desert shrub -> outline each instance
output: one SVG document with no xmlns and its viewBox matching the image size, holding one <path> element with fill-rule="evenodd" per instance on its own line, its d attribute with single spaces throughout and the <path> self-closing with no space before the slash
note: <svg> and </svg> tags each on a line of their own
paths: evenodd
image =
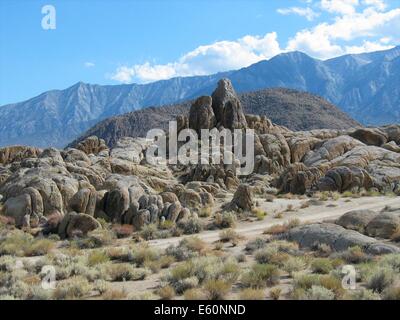
<svg viewBox="0 0 400 320">
<path fill-rule="evenodd" d="M 130 260 L 138 266 L 143 266 L 144 264 L 149 262 L 158 260 L 160 258 L 160 254 L 159 251 L 146 245 L 143 245 L 139 246 L 135 246 L 131 249 L 131 253 Z"/>
<path fill-rule="evenodd" d="M 302 271 L 302 270 L 306 269 L 307 265 L 307 264 L 302 257 L 289 257 L 283 264 L 283 270 L 287 272 L 291 276 L 296 272 Z"/>
<path fill-rule="evenodd" d="M 300 225 L 300 220 L 296 218 L 292 218 L 294 219 L 291 219 L 287 222 L 283 224 L 277 225 L 272 226 L 265 230 L 264 233 L 264 234 L 275 235 L 284 233 Z"/>
<path fill-rule="evenodd" d="M 114 282 L 129 281 L 134 281 L 141 280 L 145 279 L 148 274 L 148 270 L 141 268 L 134 268 L 131 264 L 125 263 L 121 263 L 115 264 L 109 263 L 101 266 L 103 270 L 107 276 L 107 280 Z"/>
<path fill-rule="evenodd" d="M 390 254 L 385 256 L 380 260 L 379 264 L 382 266 L 386 266 L 391 268 L 397 272 L 400 273 L 400 254 Z"/>
<path fill-rule="evenodd" d="M 15 268 L 17 264 L 17 260 L 15 257 L 7 255 L 0 257 L 0 271 L 3 272 L 10 272 L 15 269 Z"/>
<path fill-rule="evenodd" d="M 253 215 L 257 218 L 257 220 L 261 221 L 264 220 L 267 215 L 267 213 L 263 210 L 259 208 L 254 208 L 252 211 Z"/>
<path fill-rule="evenodd" d="M 92 288 L 87 279 L 83 277 L 79 276 L 75 276 L 68 279 L 64 280 L 58 282 L 56 288 L 53 293 L 53 298 L 57 300 L 66 300 L 79 299 L 84 297 L 88 295 L 92 289 Z"/>
<path fill-rule="evenodd" d="M 246 288 L 240 292 L 239 297 L 242 300 L 248 301 L 255 300 L 262 300 L 266 297 L 265 296 L 264 290 L 260 289 Z"/>
<path fill-rule="evenodd" d="M 30 256 L 44 255 L 51 251 L 55 247 L 55 242 L 48 239 L 35 238 L 31 235 L 23 231 L 19 230 L 13 230 L 7 234 L 4 238 L 0 239 L 0 255 Z"/>
<path fill-rule="evenodd" d="M 188 219 L 180 220 L 177 225 L 183 232 L 184 234 L 188 235 L 200 233 L 203 229 L 203 225 L 200 219 L 196 218 L 190 218 Z"/>
<path fill-rule="evenodd" d="M 311 268 L 314 273 L 323 274 L 329 274 L 333 269 L 334 268 L 332 263 L 330 259 L 326 258 L 317 258 L 313 260 L 311 264 Z"/>
<path fill-rule="evenodd" d="M 246 244 L 245 250 L 251 253 L 257 250 L 264 248 L 267 244 L 268 243 L 266 239 L 259 238 L 255 238 L 257 239 L 251 241 Z"/>
<path fill-rule="evenodd" d="M 93 286 L 93 290 L 98 291 L 101 295 L 108 291 L 110 288 L 110 283 L 102 279 L 97 279 L 99 280 L 95 280 L 92 285 Z"/>
<path fill-rule="evenodd" d="M 157 290 L 157 294 L 159 295 L 162 300 L 172 300 L 175 296 L 176 294 L 174 288 L 168 285 L 162 287 Z"/>
<path fill-rule="evenodd" d="M 222 213 L 218 213 L 215 215 L 215 219 L 214 224 L 217 228 L 223 229 L 228 228 L 235 228 L 236 226 L 237 218 L 235 213 L 231 212 L 224 212 Z"/>
<path fill-rule="evenodd" d="M 123 290 L 113 289 L 109 289 L 103 293 L 101 297 L 104 300 L 123 300 L 127 298 L 127 294 L 126 290 L 122 289 Z"/>
<path fill-rule="evenodd" d="M 231 283 L 222 280 L 218 280 L 212 279 L 207 281 L 204 285 L 204 289 L 209 300 L 223 300 L 231 289 Z"/>
<path fill-rule="evenodd" d="M 242 276 L 241 281 L 244 286 L 254 288 L 263 288 L 269 285 L 274 285 L 279 283 L 279 276 L 280 274 L 278 269 L 275 265 L 265 264 L 255 264 L 249 271 Z"/>
<path fill-rule="evenodd" d="M 103 250 L 94 250 L 88 254 L 87 261 L 89 267 L 92 267 L 96 265 L 104 263 L 109 261 L 110 259 L 106 252 Z"/>
<path fill-rule="evenodd" d="M 255 260 L 260 264 L 273 264 L 279 266 L 283 266 L 284 262 L 290 257 L 287 253 L 281 252 L 275 247 L 271 246 L 260 250 L 255 253 Z"/>
<path fill-rule="evenodd" d="M 384 300 L 394 300 L 399 301 L 400 299 L 400 288 L 399 284 L 395 285 L 392 285 L 387 288 L 384 290 L 382 295 Z"/>
<path fill-rule="evenodd" d="M 220 241 L 223 242 L 229 242 L 236 246 L 241 238 L 241 237 L 235 230 L 231 229 L 228 229 L 221 231 L 219 235 L 220 237 Z"/>
<path fill-rule="evenodd" d="M 344 290 L 342 286 L 341 279 L 331 275 L 306 274 L 302 273 L 294 274 L 294 279 L 293 286 L 294 284 L 294 289 L 309 290 L 314 286 L 321 286 L 333 292 L 337 298 L 343 296 Z"/>
<path fill-rule="evenodd" d="M 331 290 L 324 287 L 322 286 L 314 285 L 308 290 L 306 295 L 308 300 L 334 300 L 335 298 L 335 293 Z"/>
<path fill-rule="evenodd" d="M 206 297 L 206 293 L 201 289 L 197 288 L 192 288 L 194 289 L 189 289 L 185 291 L 183 295 L 185 300 L 204 300 L 208 297 Z"/>
<path fill-rule="evenodd" d="M 240 269 L 236 261 L 233 259 L 224 260 L 216 257 L 199 257 L 187 261 L 180 264 L 171 269 L 164 279 L 179 293 L 191 288 L 186 286 L 185 280 L 193 278 L 197 279 L 197 283 L 203 283 L 209 280 L 223 280 L 227 282 L 234 282 L 239 277 Z M 193 284 L 193 281 L 189 282 Z"/>
<path fill-rule="evenodd" d="M 366 285 L 367 289 L 369 289 L 375 292 L 381 293 L 395 281 L 395 272 L 393 269 L 385 267 L 378 267 L 369 274 L 367 278 Z"/>
<path fill-rule="evenodd" d="M 143 226 L 140 232 L 140 236 L 144 239 L 147 240 L 151 240 L 155 239 L 158 232 L 158 229 L 156 224 L 149 224 Z"/>
<path fill-rule="evenodd" d="M 347 293 L 344 297 L 345 300 L 354 300 L 358 301 L 365 300 L 380 300 L 381 298 L 379 294 L 370 290 L 363 288 L 359 290 L 353 290 Z"/>
<path fill-rule="evenodd" d="M 133 226 L 128 224 L 120 225 L 116 224 L 115 226 L 114 224 L 112 229 L 116 235 L 118 239 L 131 237 L 133 233 Z"/>
<path fill-rule="evenodd" d="M 282 290 L 281 288 L 277 287 L 273 288 L 272 288 L 269 293 L 270 297 L 274 300 L 279 300 L 281 296 Z"/>
<path fill-rule="evenodd" d="M 166 254 L 174 257 L 178 261 L 182 261 L 190 259 L 198 256 L 203 254 L 207 251 L 208 247 L 204 241 L 197 237 L 191 237 L 183 239 L 178 246 L 171 246 L 166 249 Z"/>
<path fill-rule="evenodd" d="M 370 261 L 372 258 L 363 251 L 361 247 L 356 246 L 348 249 L 340 254 L 339 257 L 346 261 L 347 263 L 354 264 L 364 263 Z"/>
<path fill-rule="evenodd" d="M 112 243 L 115 238 L 114 233 L 109 230 L 103 229 L 97 229 L 87 234 L 87 237 L 71 241 L 71 246 L 74 247 L 74 246 L 81 249 L 90 249 L 99 248 L 112 244 Z"/>
<path fill-rule="evenodd" d="M 127 299 L 130 300 L 156 300 L 159 298 L 152 293 L 153 292 L 149 292 L 139 293 L 133 292 L 133 293 L 128 294 Z"/>
<path fill-rule="evenodd" d="M 170 230 L 176 227 L 176 225 L 173 221 L 167 220 L 162 221 L 159 225 L 159 229 L 164 230 Z"/>
</svg>

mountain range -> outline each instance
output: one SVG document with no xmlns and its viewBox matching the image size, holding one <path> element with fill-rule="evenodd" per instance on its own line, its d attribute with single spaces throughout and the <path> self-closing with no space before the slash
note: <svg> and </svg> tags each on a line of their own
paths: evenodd
<svg viewBox="0 0 400 320">
<path fill-rule="evenodd" d="M 306 91 L 323 97 L 364 125 L 379 125 L 396 122 L 400 122 L 400 46 L 390 50 L 353 55 L 347 55 L 324 61 L 312 58 L 301 52 L 285 53 L 242 69 L 206 76 L 182 77 L 145 84 L 113 85 L 93 85 L 80 82 L 64 90 L 52 90 L 26 101 L 0 107 L 0 145 L 24 144 L 45 147 L 50 146 L 63 147 L 97 123 L 104 119 L 150 106 L 158 106 L 182 102 L 201 95 L 209 95 L 214 89 L 219 79 L 229 77 L 238 92 L 248 92 L 267 88 L 282 87 Z"/>
<path fill-rule="evenodd" d="M 267 89 L 244 93 L 238 95 L 244 110 L 248 114 L 253 114 L 268 117 L 275 123 L 297 131 L 322 128 L 331 129 L 346 129 L 359 126 L 361 125 L 355 121 L 342 111 L 322 98 L 311 94 L 291 89 L 277 88 L 273 89 Z M 167 131 L 168 127 L 169 121 L 174 121 L 178 115 L 188 115 L 190 106 L 195 101 L 187 101 L 183 103 L 168 106 L 144 108 L 140 110 L 105 119 L 88 130 L 70 145 L 75 146 L 81 141 L 90 136 L 96 136 L 105 140 L 106 144 L 111 147 L 115 146 L 118 140 L 123 137 L 146 137 L 147 132 L 151 129 L 158 128 Z"/>
</svg>

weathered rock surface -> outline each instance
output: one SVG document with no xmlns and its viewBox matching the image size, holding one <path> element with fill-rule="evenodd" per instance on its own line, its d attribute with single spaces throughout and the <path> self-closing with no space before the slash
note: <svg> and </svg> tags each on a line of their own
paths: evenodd
<svg viewBox="0 0 400 320">
<path fill-rule="evenodd" d="M 252 191 L 250 186 L 245 184 L 241 184 L 235 193 L 231 202 L 228 206 L 229 209 L 236 211 L 240 210 L 245 211 L 250 211 L 254 208 L 254 204 Z"/>
<path fill-rule="evenodd" d="M 315 224 L 305 225 L 291 229 L 283 237 L 290 241 L 297 242 L 302 248 L 314 248 L 321 243 L 329 246 L 336 251 L 343 251 L 351 247 L 358 246 L 362 248 L 367 252 L 372 254 L 393 252 L 400 253 L 400 248 L 393 246 L 384 244 L 379 242 L 375 239 L 361 234 L 352 230 L 347 230 L 340 226 L 333 224 L 327 224 L 324 223 L 320 224 Z"/>
<path fill-rule="evenodd" d="M 336 221 L 336 225 L 337 224 L 347 229 L 349 229 L 357 231 L 361 233 L 364 233 L 367 226 L 371 221 L 379 215 L 379 213 L 371 210 L 355 210 L 346 213 Z"/>
</svg>

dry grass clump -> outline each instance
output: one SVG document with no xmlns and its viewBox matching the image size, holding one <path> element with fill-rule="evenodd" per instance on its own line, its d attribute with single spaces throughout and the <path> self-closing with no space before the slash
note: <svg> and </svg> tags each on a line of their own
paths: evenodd
<svg viewBox="0 0 400 320">
<path fill-rule="evenodd" d="M 372 257 L 366 254 L 363 250 L 363 249 L 358 246 L 356 246 L 350 248 L 343 252 L 338 255 L 339 257 L 348 263 L 353 264 L 357 264 L 364 263 L 370 261 L 371 261 Z"/>
<path fill-rule="evenodd" d="M 326 298 L 338 299 L 343 296 L 344 290 L 342 286 L 341 279 L 336 277 L 332 275 L 326 275 L 310 274 L 301 273 L 294 275 L 293 288 L 291 295 L 293 299 L 306 300 L 310 299 L 315 300 L 324 298 L 326 301 Z M 322 286 L 325 290 L 321 289 Z"/>
<path fill-rule="evenodd" d="M 127 298 L 127 294 L 126 290 L 122 289 L 123 290 L 113 289 L 109 289 L 102 294 L 101 298 L 104 300 L 123 300 Z"/>
<path fill-rule="evenodd" d="M 229 292 L 231 288 L 232 284 L 229 282 L 222 280 L 214 279 L 212 279 L 207 281 L 204 285 L 204 290 L 209 300 L 224 300 L 224 299 Z"/>
<path fill-rule="evenodd" d="M 220 229 L 230 228 L 234 228 L 236 227 L 237 219 L 236 214 L 232 212 L 222 212 L 224 213 L 219 213 L 215 214 L 214 226 Z"/>
<path fill-rule="evenodd" d="M 296 257 L 290 256 L 283 264 L 283 270 L 289 274 L 291 276 L 292 276 L 296 273 L 304 270 L 307 268 L 307 264 L 305 260 L 301 257 Z"/>
<path fill-rule="evenodd" d="M 277 225 L 272 226 L 268 228 L 268 229 L 264 231 L 264 234 L 275 235 L 285 233 L 301 224 L 300 220 L 296 218 L 292 218 L 294 219 L 291 219 L 287 222 L 283 224 Z"/>
<path fill-rule="evenodd" d="M 260 250 L 255 253 L 255 260 L 260 264 L 271 264 L 276 265 L 282 267 L 285 262 L 287 261 L 290 256 L 286 253 L 285 252 L 281 252 L 278 248 L 273 246 L 268 247 Z"/>
<path fill-rule="evenodd" d="M 115 240 L 115 236 L 113 232 L 107 229 L 96 229 L 88 234 L 87 237 L 71 241 L 70 243 L 71 247 L 75 247 L 81 249 L 89 249 L 100 248 L 106 246 L 111 245 L 114 240 Z"/>
<path fill-rule="evenodd" d="M 221 231 L 219 235 L 220 237 L 220 241 L 224 243 L 230 242 L 233 246 L 236 246 L 242 238 L 235 230 L 231 229 L 228 229 Z"/>
<path fill-rule="evenodd" d="M 158 230 L 157 225 L 155 224 L 149 224 L 143 226 L 140 232 L 140 235 L 143 239 L 148 240 L 152 240 L 157 238 Z"/>
<path fill-rule="evenodd" d="M 35 238 L 31 235 L 23 231 L 15 229 L 8 233 L 4 238 L 0 239 L 0 255 L 30 256 L 35 256 L 44 255 L 50 252 L 55 246 L 55 242 L 51 240 L 47 239 L 39 238 Z"/>
<path fill-rule="evenodd" d="M 56 288 L 53 293 L 53 298 L 57 300 L 67 300 L 80 299 L 88 296 L 92 289 L 92 287 L 89 283 L 87 279 L 81 276 L 75 276 L 68 279 L 64 280 L 58 282 Z"/>
<path fill-rule="evenodd" d="M 182 261 L 186 260 L 202 255 L 206 254 L 209 249 L 208 245 L 204 241 L 197 237 L 191 237 L 183 239 L 178 246 L 171 246 L 166 249 L 166 254 L 173 257 L 178 261 Z"/>
<path fill-rule="evenodd" d="M 182 293 L 189 289 L 195 288 L 199 284 L 205 283 L 209 280 L 222 280 L 231 283 L 236 281 L 240 274 L 240 267 L 234 259 L 229 259 L 225 260 L 221 258 L 211 256 L 209 257 L 202 257 L 194 258 L 180 264 L 169 270 L 169 273 L 164 278 L 175 290 L 178 293 Z"/>
<path fill-rule="evenodd" d="M 382 293 L 383 291 L 394 283 L 396 279 L 396 275 L 395 271 L 391 268 L 385 267 L 378 267 L 370 273 L 367 277 L 366 284 L 366 288 L 371 290 L 374 292 Z"/>
<path fill-rule="evenodd" d="M 103 250 L 94 250 L 88 254 L 87 261 L 87 265 L 90 267 L 96 266 L 96 265 L 108 262 L 110 259 L 107 253 Z"/>
<path fill-rule="evenodd" d="M 329 274 L 334 268 L 332 261 L 328 258 L 317 258 L 312 261 L 311 266 L 313 273 L 322 274 Z"/>
<path fill-rule="evenodd" d="M 252 210 L 252 214 L 257 218 L 257 220 L 261 221 L 264 220 L 267 215 L 267 214 L 268 213 L 263 210 L 259 208 L 255 208 Z"/>
<path fill-rule="evenodd" d="M 387 288 L 383 291 L 383 299 L 386 300 L 394 300 L 399 301 L 400 299 L 400 285 L 398 282 L 396 285 L 392 285 Z"/>
<path fill-rule="evenodd" d="M 184 234 L 189 235 L 196 234 L 200 233 L 203 229 L 204 228 L 203 224 L 201 220 L 197 218 L 190 218 L 188 219 L 180 220 L 177 225 L 178 228 L 181 229 Z"/>
<path fill-rule="evenodd" d="M 119 263 L 115 264 L 111 263 L 107 263 L 102 265 L 101 267 L 106 279 L 107 280 L 112 282 L 133 281 L 144 280 L 149 273 L 146 269 L 142 268 L 134 268 L 131 264 L 127 263 Z"/>
<path fill-rule="evenodd" d="M 247 252 L 252 253 L 257 250 L 264 248 L 268 243 L 269 242 L 265 239 L 261 238 L 257 238 L 247 243 L 245 249 Z"/>
<path fill-rule="evenodd" d="M 207 297 L 205 292 L 202 289 L 198 288 L 193 288 L 185 291 L 183 295 L 185 300 L 198 300 L 196 301 L 202 300 L 206 300 Z"/>
<path fill-rule="evenodd" d="M 130 257 L 130 261 L 137 265 L 138 266 L 143 266 L 147 264 L 148 263 L 153 262 L 159 260 L 160 256 L 160 252 L 156 249 L 152 248 L 145 244 L 145 245 L 134 246 L 131 248 Z"/>
<path fill-rule="evenodd" d="M 253 300 L 262 300 L 265 298 L 265 294 L 263 289 L 246 288 L 242 290 L 239 295 L 240 300 L 250 301 Z"/>
<path fill-rule="evenodd" d="M 172 300 L 175 296 L 176 295 L 175 291 L 173 287 L 169 285 L 167 285 L 158 289 L 156 293 L 160 296 L 161 300 Z"/>
<path fill-rule="evenodd" d="M 269 293 L 270 297 L 274 300 L 279 300 L 281 296 L 282 292 L 282 289 L 278 287 L 274 287 L 276 288 L 272 288 Z"/>
<path fill-rule="evenodd" d="M 265 288 L 266 286 L 275 285 L 279 283 L 280 272 L 276 265 L 266 264 L 254 264 L 250 270 L 244 274 L 242 276 L 241 280 L 242 284 L 246 287 L 256 288 L 260 289 L 261 288 Z"/>
</svg>

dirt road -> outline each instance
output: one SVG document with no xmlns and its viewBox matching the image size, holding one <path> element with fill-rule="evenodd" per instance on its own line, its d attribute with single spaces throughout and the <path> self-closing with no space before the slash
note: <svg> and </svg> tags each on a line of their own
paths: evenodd
<svg viewBox="0 0 400 320">
<path fill-rule="evenodd" d="M 276 219 L 272 216 L 268 216 L 265 220 L 261 221 L 239 223 L 235 231 L 245 238 L 252 238 L 262 234 L 267 228 L 277 224 L 282 224 L 294 218 L 299 219 L 301 223 L 310 222 L 322 222 L 328 220 L 334 220 L 338 218 L 348 211 L 366 209 L 378 211 L 382 210 L 385 206 L 400 207 L 400 197 L 365 197 L 354 199 L 341 199 L 337 201 L 326 201 L 323 205 L 317 206 L 311 206 L 300 210 L 300 204 L 305 201 L 299 200 L 277 199 L 272 203 L 265 203 L 260 207 L 268 212 L 278 212 L 284 210 L 289 204 L 295 208 L 295 212 L 285 213 L 283 219 Z M 177 245 L 184 237 L 172 238 L 149 241 L 149 245 L 163 249 L 171 245 Z M 206 231 L 196 235 L 205 242 L 212 243 L 219 240 L 220 229 L 215 231 Z"/>
</svg>

